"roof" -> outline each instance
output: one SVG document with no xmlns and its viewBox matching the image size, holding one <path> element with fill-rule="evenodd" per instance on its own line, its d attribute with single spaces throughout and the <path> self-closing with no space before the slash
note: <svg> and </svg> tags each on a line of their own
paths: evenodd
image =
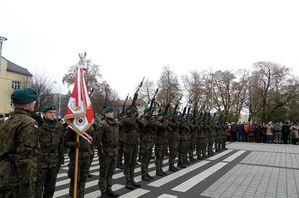
<svg viewBox="0 0 299 198">
<path fill-rule="evenodd" d="M 33 76 L 27 69 L 20 66 L 10 61 L 3 57 L 1 57 L 7 61 L 7 71 L 20 74 L 23 75 L 31 77 Z"/>
</svg>

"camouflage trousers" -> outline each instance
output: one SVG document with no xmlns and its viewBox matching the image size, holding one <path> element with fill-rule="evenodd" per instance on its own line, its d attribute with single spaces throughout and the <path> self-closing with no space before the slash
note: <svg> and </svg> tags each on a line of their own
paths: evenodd
<svg viewBox="0 0 299 198">
<path fill-rule="evenodd" d="M 122 165 L 123 156 L 124 142 L 123 141 L 119 141 L 119 145 L 118 160 L 118 165 Z"/>
<path fill-rule="evenodd" d="M 200 159 L 205 157 L 206 153 L 206 147 L 205 142 L 203 138 L 198 138 L 197 141 L 196 150 L 197 158 Z"/>
<path fill-rule="evenodd" d="M 178 164 L 184 164 L 185 160 L 187 159 L 187 155 L 188 149 L 187 150 L 188 145 L 189 145 L 187 140 L 180 140 L 179 144 L 178 153 Z"/>
<path fill-rule="evenodd" d="M 130 181 L 134 179 L 134 171 L 136 164 L 137 160 L 138 148 L 138 144 L 124 144 L 124 176 L 125 174 L 126 181 Z"/>
<path fill-rule="evenodd" d="M 162 170 L 163 160 L 164 157 L 166 152 L 166 144 L 164 143 L 158 143 L 160 144 L 155 144 L 155 154 L 156 158 L 155 162 L 156 168 L 157 171 L 161 171 Z"/>
<path fill-rule="evenodd" d="M 115 171 L 117 164 L 117 155 L 113 156 L 101 156 L 100 161 L 100 176 L 98 186 L 99 184 L 99 189 L 104 192 L 108 190 L 111 190 L 112 184 L 112 177 Z"/>
<path fill-rule="evenodd" d="M 208 146 L 208 155 L 214 154 L 213 153 L 213 148 L 215 141 L 215 137 L 209 137 Z"/>
<path fill-rule="evenodd" d="M 55 186 L 58 170 L 59 172 L 59 168 L 57 167 L 54 167 L 50 168 L 40 168 L 39 170 L 39 174 L 35 187 L 36 188 L 34 194 L 35 194 L 34 197 L 37 198 L 42 198 L 40 197 L 47 198 L 52 198 L 55 191 Z"/>
<path fill-rule="evenodd" d="M 193 158 L 193 154 L 195 150 L 196 147 L 197 139 L 196 137 L 191 137 L 190 141 L 189 152 L 189 158 Z"/>
<path fill-rule="evenodd" d="M 178 154 L 179 142 L 177 141 L 170 141 L 169 144 L 169 166 L 173 166 L 175 162 L 175 159 Z"/>
<path fill-rule="evenodd" d="M 150 161 L 152 154 L 153 142 L 142 142 L 140 150 L 141 158 L 141 172 L 142 176 L 146 176 L 148 172 L 148 167 L 150 163 Z"/>
<path fill-rule="evenodd" d="M 90 157 L 86 157 L 86 158 L 79 159 L 78 168 L 78 174 L 77 189 L 78 187 L 77 194 L 77 198 L 84 198 L 84 195 L 85 185 L 89 171 L 90 165 Z M 75 164 L 74 159 L 70 159 L 70 162 L 68 166 L 69 167 L 68 174 L 69 178 L 71 179 L 70 183 L 69 194 L 71 198 L 75 198 L 73 197 L 74 185 L 74 180 Z"/>
</svg>

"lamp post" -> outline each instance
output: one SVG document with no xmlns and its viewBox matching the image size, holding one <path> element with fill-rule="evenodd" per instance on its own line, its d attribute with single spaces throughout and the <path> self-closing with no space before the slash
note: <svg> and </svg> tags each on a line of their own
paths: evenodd
<svg viewBox="0 0 299 198">
<path fill-rule="evenodd" d="M 53 82 L 59 85 L 59 96 L 58 109 L 58 115 L 61 116 L 61 85 L 56 81 Z"/>
<path fill-rule="evenodd" d="M 1 64 L 2 50 L 2 45 L 3 41 L 6 41 L 7 39 L 7 38 L 0 36 L 0 73 L 2 69 L 1 68 Z"/>
</svg>

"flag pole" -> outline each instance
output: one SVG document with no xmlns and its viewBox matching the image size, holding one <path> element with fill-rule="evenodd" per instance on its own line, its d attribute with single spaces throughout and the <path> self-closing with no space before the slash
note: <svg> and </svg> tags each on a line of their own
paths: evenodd
<svg viewBox="0 0 299 198">
<path fill-rule="evenodd" d="M 77 198 L 77 185 L 78 187 L 77 183 L 78 185 L 77 179 L 78 181 L 78 163 L 79 153 L 79 149 L 77 146 L 75 154 L 75 166 L 74 181 L 74 190 L 73 194 L 74 196 L 72 197 Z M 79 142 L 79 133 L 76 133 L 76 142 Z"/>
</svg>

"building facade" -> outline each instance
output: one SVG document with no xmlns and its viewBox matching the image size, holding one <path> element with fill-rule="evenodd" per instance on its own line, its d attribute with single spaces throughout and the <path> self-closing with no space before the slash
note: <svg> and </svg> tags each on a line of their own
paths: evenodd
<svg viewBox="0 0 299 198">
<path fill-rule="evenodd" d="M 25 68 L 22 67 L 10 61 L 3 57 L 0 57 L 0 63 L 1 67 L 0 74 L 0 117 L 7 117 L 10 112 L 11 112 L 12 108 L 11 98 L 10 97 L 13 91 L 13 90 L 29 86 L 30 79 L 32 78 L 32 74 Z"/>
</svg>

